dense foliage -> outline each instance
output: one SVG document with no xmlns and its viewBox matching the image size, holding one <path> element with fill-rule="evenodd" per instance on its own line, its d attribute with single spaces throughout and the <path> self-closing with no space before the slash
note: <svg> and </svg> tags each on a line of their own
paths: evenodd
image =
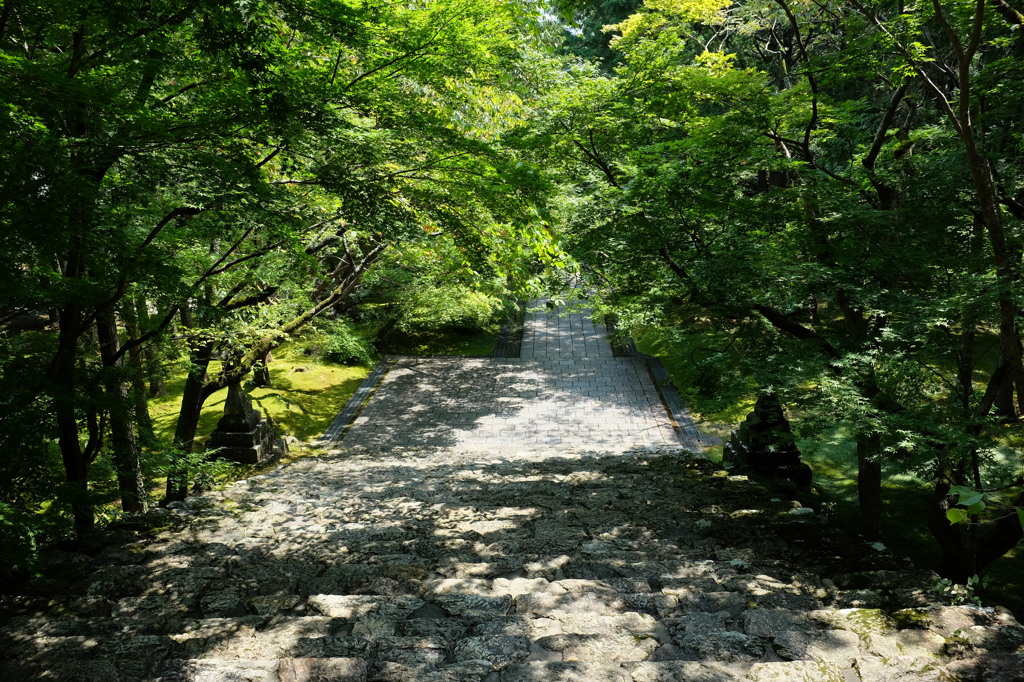
<svg viewBox="0 0 1024 682">
<path fill-rule="evenodd" d="M 840 425 L 856 440 L 863 530 L 871 538 L 880 534 L 882 462 L 896 462 L 935 484 L 931 528 L 943 551 L 943 571 L 963 581 L 1013 546 L 1020 536 L 1020 453 L 1007 460 L 1004 445 L 1019 442 L 1022 389 L 1019 298 L 1024 187 L 1020 119 L 1014 115 L 1021 88 L 1021 14 L 1005 2 L 935 2 L 913 5 L 883 3 L 696 0 L 647 0 L 637 13 L 610 29 L 621 61 L 611 74 L 584 65 L 567 72 L 537 110 L 536 122 L 521 141 L 561 166 L 574 191 L 563 203 L 574 255 L 596 278 L 626 328 L 710 329 L 731 339 L 703 356 L 695 371 L 735 371 L 761 389 L 777 391 L 801 411 L 803 432 Z"/>
<path fill-rule="evenodd" d="M 188 489 L 188 461 L 203 401 L 264 363 L 271 350 L 316 318 L 343 311 L 364 275 L 392 247 L 408 248 L 442 234 L 463 270 L 497 278 L 524 268 L 509 261 L 503 240 L 535 245 L 543 234 L 541 184 L 528 166 L 493 142 L 522 101 L 526 86 L 513 75 L 532 50 L 528 7 L 490 0 L 446 0 L 414 5 L 389 1 L 277 0 L 228 3 L 201 0 L 68 2 L 4 2 L 0 14 L 0 137 L 0 223 L 0 310 L 5 321 L 1 426 L 5 448 L 0 532 L 25 527 L 25 519 L 66 519 L 69 508 L 79 534 L 93 527 L 98 490 L 89 484 L 96 467 L 111 461 L 123 511 L 145 511 L 149 497 L 144 478 L 146 379 L 158 379 L 163 363 L 185 353 L 189 373 L 173 448 L 180 466 L 168 469 L 168 498 L 182 497 Z"/>
</svg>

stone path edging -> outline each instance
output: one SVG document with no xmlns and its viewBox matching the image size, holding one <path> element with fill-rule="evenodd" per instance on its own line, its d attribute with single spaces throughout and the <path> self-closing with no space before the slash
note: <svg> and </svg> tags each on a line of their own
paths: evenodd
<svg viewBox="0 0 1024 682">
<path fill-rule="evenodd" d="M 371 371 L 352 395 L 343 408 L 327 428 L 325 432 L 318 440 L 317 444 L 324 444 L 340 440 L 351 424 L 358 416 L 363 407 L 380 384 L 393 362 L 393 356 L 384 356 Z"/>
<path fill-rule="evenodd" d="M 520 358 L 526 307 L 526 302 L 519 302 L 516 307 L 516 311 L 501 327 L 499 331 L 499 337 L 492 356 L 498 358 Z"/>
<path fill-rule="evenodd" d="M 672 417 L 677 430 L 683 438 L 684 446 L 695 452 L 701 452 L 705 446 L 710 446 L 718 443 L 717 439 L 703 434 L 683 402 L 682 398 L 660 359 L 654 356 L 641 352 L 636 349 L 634 340 L 630 339 L 622 351 L 628 355 L 641 358 L 646 362 L 654 383 L 660 394 L 667 410 Z"/>
</svg>

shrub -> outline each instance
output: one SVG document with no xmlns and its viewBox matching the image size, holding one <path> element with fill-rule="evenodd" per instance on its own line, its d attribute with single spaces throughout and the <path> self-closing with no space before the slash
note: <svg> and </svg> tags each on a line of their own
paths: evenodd
<svg viewBox="0 0 1024 682">
<path fill-rule="evenodd" d="M 311 345 L 317 347 L 321 356 L 327 360 L 347 365 L 370 364 L 374 363 L 374 354 L 371 344 L 358 333 L 353 323 L 343 318 L 317 320 L 316 325 L 316 331 L 310 338 Z"/>
</svg>

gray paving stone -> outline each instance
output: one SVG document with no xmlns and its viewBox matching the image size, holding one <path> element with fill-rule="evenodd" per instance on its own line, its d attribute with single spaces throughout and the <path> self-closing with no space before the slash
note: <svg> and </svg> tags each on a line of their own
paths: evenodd
<svg viewBox="0 0 1024 682">
<path fill-rule="evenodd" d="M 542 447 L 571 450 L 598 444 L 605 450 L 625 451 L 640 446 L 682 445 L 642 359 L 632 357 L 614 358 L 602 327 L 595 327 L 584 313 L 542 309 L 546 301 L 534 301 L 525 321 L 521 359 L 432 357 L 428 358 L 401 357 L 389 359 L 387 372 L 342 439 L 345 446 L 431 446 L 457 449 Z M 344 431 L 336 422 L 325 438 Z M 346 413 L 355 412 L 346 405 Z"/>
<path fill-rule="evenodd" d="M 746 477 L 719 477 L 708 461 L 683 451 L 640 358 L 615 358 L 602 340 L 602 358 L 565 351 L 592 326 L 578 313 L 560 319 L 558 313 L 531 313 L 523 352 L 545 361 L 399 357 L 343 445 L 195 498 L 170 513 L 185 525 L 91 559 L 95 565 L 61 598 L 25 602 L 0 623 L 0 680 L 192 681 L 507 682 L 651 682 L 947 680 L 1016 681 L 1024 667 L 1024 629 L 1004 610 L 917 604 L 886 595 L 892 609 L 838 608 L 855 600 L 882 601 L 882 584 L 925 589 L 935 580 L 883 557 L 869 557 L 871 571 L 852 553 L 838 577 L 831 559 L 857 545 L 833 528 L 819 536 L 813 548 L 781 542 L 764 523 L 777 507 L 767 491 L 746 486 Z M 386 445 L 374 448 L 350 447 L 349 437 Z M 17 604 L 0 595 L 0 615 Z"/>
<path fill-rule="evenodd" d="M 514 452 L 384 448 L 377 450 L 343 448 L 296 462 L 206 496 L 186 514 L 197 525 L 160 533 L 149 548 L 175 547 L 176 556 L 147 551 L 135 570 L 100 570 L 82 579 L 85 587 L 115 575 L 134 576 L 133 586 L 153 584 L 152 594 L 125 596 L 105 607 L 78 596 L 21 614 L 0 625 L 0 680 L 42 679 L 137 680 L 329 680 L 419 682 L 579 681 L 672 682 L 743 680 L 982 680 L 989 682 L 1020 680 L 1024 630 L 1006 611 L 939 606 L 890 612 L 829 607 L 834 586 L 818 597 L 810 593 L 826 583 L 815 572 L 817 552 L 782 559 L 770 532 L 752 549 L 730 547 L 725 560 L 706 547 L 698 533 L 662 537 L 661 532 L 709 515 L 740 530 L 754 516 L 735 512 L 771 508 L 767 491 L 727 490 L 736 482 L 710 477 L 710 464 L 672 448 L 609 455 L 529 449 Z M 161 592 L 196 588 L 196 603 L 229 590 L 256 616 L 181 618 L 178 603 Z M 663 503 L 654 515 L 646 505 L 654 499 Z M 820 538 L 835 549 L 849 543 Z"/>
</svg>

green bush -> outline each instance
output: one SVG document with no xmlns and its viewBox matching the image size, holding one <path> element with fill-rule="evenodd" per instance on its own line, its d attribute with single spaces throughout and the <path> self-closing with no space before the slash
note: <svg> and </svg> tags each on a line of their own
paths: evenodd
<svg viewBox="0 0 1024 682">
<path fill-rule="evenodd" d="M 374 352 L 371 344 L 358 333 L 355 327 L 349 320 L 341 318 L 317 320 L 316 331 L 309 339 L 310 343 L 318 348 L 320 354 L 324 359 L 346 365 L 369 364 L 374 363 Z"/>
<path fill-rule="evenodd" d="M 485 330 L 499 322 L 504 311 L 503 301 L 495 296 L 463 286 L 442 287 L 426 292 L 417 292 L 406 309 L 404 318 L 399 324 L 399 328 L 408 332 L 423 331 L 444 328 L 451 328 L 471 330 Z"/>
<path fill-rule="evenodd" d="M 0 501 L 0 583 L 5 579 L 30 577 L 34 572 L 39 562 L 39 551 L 46 544 L 52 541 L 55 537 L 54 518 L 49 515 L 26 512 Z"/>
</svg>

